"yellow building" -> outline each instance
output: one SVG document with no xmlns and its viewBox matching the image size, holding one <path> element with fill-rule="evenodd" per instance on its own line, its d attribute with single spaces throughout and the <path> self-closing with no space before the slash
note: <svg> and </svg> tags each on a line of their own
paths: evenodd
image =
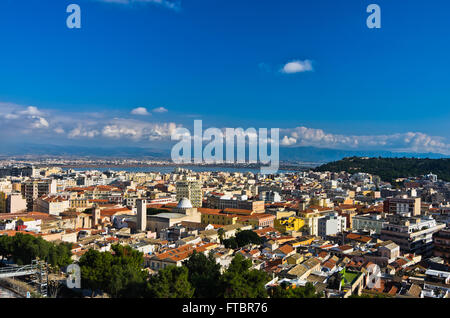
<svg viewBox="0 0 450 318">
<path fill-rule="evenodd" d="M 298 237 L 296 241 L 291 243 L 291 244 L 294 248 L 302 246 L 307 246 L 311 244 L 311 243 L 317 239 L 317 237 L 307 235 L 309 236 L 306 236 Z"/>
<path fill-rule="evenodd" d="M 203 208 L 199 208 L 198 210 L 201 214 L 201 223 L 204 224 L 208 224 L 227 225 L 236 224 L 239 217 L 231 215 L 222 213 L 220 213 L 220 210 Z"/>
<path fill-rule="evenodd" d="M 287 258 L 287 262 L 288 264 L 297 265 L 304 261 L 304 256 L 302 254 L 296 253 Z"/>
<path fill-rule="evenodd" d="M 283 233 L 285 232 L 292 231 L 298 231 L 304 226 L 305 222 L 301 218 L 293 216 L 289 217 L 283 217 L 274 221 L 274 227 L 279 231 Z"/>
</svg>

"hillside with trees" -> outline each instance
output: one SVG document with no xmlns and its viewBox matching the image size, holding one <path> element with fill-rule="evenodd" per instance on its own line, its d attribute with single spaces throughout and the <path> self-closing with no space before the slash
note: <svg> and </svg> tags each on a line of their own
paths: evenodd
<svg viewBox="0 0 450 318">
<path fill-rule="evenodd" d="M 380 158 L 349 157 L 341 160 L 328 163 L 315 168 L 315 171 L 327 171 L 336 172 L 345 171 L 351 173 L 364 172 L 379 176 L 384 181 L 391 182 L 397 178 L 406 177 L 416 177 L 427 174 L 431 172 L 437 175 L 439 179 L 446 181 L 450 181 L 450 159 L 429 159 L 407 158 Z"/>
</svg>

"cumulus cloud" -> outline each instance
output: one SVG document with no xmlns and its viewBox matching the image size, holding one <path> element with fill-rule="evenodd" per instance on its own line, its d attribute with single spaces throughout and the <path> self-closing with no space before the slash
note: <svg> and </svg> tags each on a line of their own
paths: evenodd
<svg viewBox="0 0 450 318">
<path fill-rule="evenodd" d="M 308 60 L 304 60 L 304 61 L 299 60 L 295 60 L 290 62 L 286 63 L 280 71 L 282 73 L 289 74 L 313 71 L 312 61 Z"/>
<path fill-rule="evenodd" d="M 149 122 L 148 120 L 155 117 L 150 117 L 115 118 L 109 113 L 85 113 L 75 112 L 71 113 L 48 109 L 42 110 L 35 106 L 24 106 L 0 102 L 0 132 L 6 139 L 10 138 L 20 142 L 26 142 L 48 138 L 57 138 L 61 141 L 69 139 L 86 139 L 104 141 L 115 141 L 119 144 L 124 144 L 128 141 L 138 142 L 169 141 L 172 134 L 177 128 L 183 126 L 172 122 Z M 386 151 L 420 153 L 430 152 L 450 155 L 450 144 L 445 138 L 438 136 L 431 136 L 421 132 L 402 132 L 393 134 L 369 135 L 336 134 L 320 129 L 300 126 L 293 128 L 286 128 L 280 129 L 280 145 L 285 147 L 311 146 L 316 147 L 349 150 L 381 150 Z M 258 138 L 257 131 L 238 130 L 236 134 L 241 135 L 249 131 L 251 137 Z M 225 134 L 225 127 L 219 129 Z M 146 114 L 152 114 L 145 108 Z M 209 127 L 203 127 L 204 131 Z"/>
<path fill-rule="evenodd" d="M 48 121 L 44 116 L 46 115 L 35 106 L 30 106 L 24 107 L 19 105 L 4 103 L 0 103 L 0 118 L 4 127 L 16 128 L 21 129 L 28 132 L 32 129 L 44 129 L 49 127 L 50 125 Z"/>
<path fill-rule="evenodd" d="M 339 149 L 358 149 L 385 150 L 401 152 L 432 152 L 450 155 L 450 144 L 446 143 L 444 137 L 432 136 L 419 132 L 415 132 L 399 133 L 387 135 L 350 135 L 326 133 L 324 130 L 305 127 L 302 126 L 291 129 L 283 129 L 284 137 L 280 143 L 285 146 L 309 146 Z"/>
<path fill-rule="evenodd" d="M 178 126 L 174 123 L 151 123 L 133 120 L 119 119 L 115 119 L 103 127 L 102 134 L 103 137 L 116 139 L 127 138 L 137 140 L 161 140 L 170 138 L 171 134 Z"/>
<path fill-rule="evenodd" d="M 84 137 L 89 138 L 93 138 L 101 134 L 100 133 L 98 130 L 94 129 L 90 129 L 81 125 L 78 125 L 77 127 L 73 129 L 69 132 L 68 137 L 69 138 L 73 139 L 74 138 L 80 138 Z"/>
<path fill-rule="evenodd" d="M 163 107 L 159 107 L 152 110 L 152 111 L 156 113 L 165 113 L 169 111 L 165 108 Z"/>
<path fill-rule="evenodd" d="M 150 115 L 150 114 L 145 107 L 138 107 L 134 109 L 131 112 L 131 114 L 136 115 L 140 115 L 145 116 Z"/>
<path fill-rule="evenodd" d="M 33 121 L 34 120 L 31 125 L 33 129 L 34 128 L 47 128 L 49 127 L 49 123 L 48 122 L 45 118 L 38 116 L 32 116 Z"/>
<path fill-rule="evenodd" d="M 284 136 L 282 140 L 281 141 L 281 145 L 285 146 L 289 146 L 293 145 L 297 142 L 296 138 L 292 137 Z"/>
</svg>

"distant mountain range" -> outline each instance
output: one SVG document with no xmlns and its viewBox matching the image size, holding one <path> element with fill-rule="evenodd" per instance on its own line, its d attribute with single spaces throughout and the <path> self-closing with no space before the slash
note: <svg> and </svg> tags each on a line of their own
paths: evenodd
<svg viewBox="0 0 450 318">
<path fill-rule="evenodd" d="M 106 157 L 125 158 L 144 158 L 166 160 L 170 160 L 170 149 L 164 149 L 137 147 L 127 147 L 123 146 L 117 147 L 99 147 L 62 145 L 16 144 L 12 145 L 2 144 L 0 147 L 0 156 L 4 157 L 13 156 L 25 156 L 29 155 L 38 156 L 91 157 L 106 158 Z M 399 153 L 387 151 L 359 151 L 309 147 L 280 147 L 280 161 L 287 162 L 295 162 L 324 163 L 339 160 L 346 157 L 383 157 L 387 158 L 400 157 L 429 158 L 431 159 L 446 158 L 450 156 L 434 153 Z"/>
</svg>

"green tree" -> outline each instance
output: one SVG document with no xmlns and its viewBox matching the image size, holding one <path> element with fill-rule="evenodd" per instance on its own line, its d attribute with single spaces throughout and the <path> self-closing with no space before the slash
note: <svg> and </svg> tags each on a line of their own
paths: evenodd
<svg viewBox="0 0 450 318">
<path fill-rule="evenodd" d="M 315 287 L 312 283 L 308 282 L 305 286 L 301 286 L 293 288 L 285 284 L 282 284 L 275 287 L 271 288 L 270 292 L 271 298 L 318 298 L 322 297 L 322 293 L 316 293 Z"/>
<path fill-rule="evenodd" d="M 219 228 L 218 231 L 218 236 L 221 243 L 222 243 L 224 239 L 225 231 L 223 228 Z"/>
<path fill-rule="evenodd" d="M 4 258 L 11 258 L 16 264 L 20 265 L 31 264 L 31 262 L 37 258 L 46 261 L 52 266 L 57 268 L 66 266 L 71 263 L 71 244 L 67 243 L 54 244 L 46 241 L 40 237 L 35 237 L 29 234 L 17 233 L 14 237 L 4 236 L 0 237 L 0 255 Z"/>
<path fill-rule="evenodd" d="M 231 238 L 223 240 L 222 242 L 226 248 L 235 249 L 237 249 L 239 247 L 235 237 L 231 237 Z"/>
<path fill-rule="evenodd" d="M 150 278 L 148 285 L 147 292 L 147 296 L 154 298 L 192 298 L 194 294 L 194 290 L 190 283 L 188 279 L 188 269 L 184 266 L 180 267 L 174 266 L 169 266 L 165 268 L 160 270 L 157 275 Z"/>
<path fill-rule="evenodd" d="M 94 292 L 100 290 L 108 293 L 113 297 L 138 297 L 142 296 L 142 292 L 145 288 L 145 284 L 147 279 L 147 274 L 142 270 L 143 258 L 143 254 L 135 249 L 134 251 L 130 246 L 112 245 L 113 254 L 109 252 L 101 252 L 93 250 L 88 250 L 80 259 L 79 264 L 81 269 L 82 287 L 90 289 Z"/>
<path fill-rule="evenodd" d="M 265 272 L 253 269 L 250 269 L 253 263 L 249 260 L 244 258 L 241 254 L 237 254 L 233 259 L 230 265 L 220 279 L 221 285 L 221 296 L 227 298 L 265 298 L 268 294 L 265 285 L 270 279 L 269 275 Z"/>
<path fill-rule="evenodd" d="M 233 237 L 229 239 L 223 240 L 223 243 L 226 248 L 230 248 L 235 249 L 250 244 L 261 244 L 262 242 L 261 238 L 254 231 L 250 230 L 246 230 L 242 231 L 239 231 L 233 239 Z"/>
<path fill-rule="evenodd" d="M 261 239 L 256 232 L 255 232 L 251 230 L 243 230 L 245 231 L 241 231 L 236 234 L 236 240 L 239 247 L 246 246 L 244 245 L 251 244 L 257 244 L 257 245 L 261 244 Z"/>
<path fill-rule="evenodd" d="M 221 274 L 220 270 L 221 266 L 216 261 L 212 253 L 206 256 L 202 253 L 198 253 L 195 251 L 184 264 L 188 270 L 188 279 L 190 283 L 195 290 L 194 296 L 197 298 L 210 298 L 219 296 L 219 289 L 220 287 L 219 282 Z"/>
</svg>

